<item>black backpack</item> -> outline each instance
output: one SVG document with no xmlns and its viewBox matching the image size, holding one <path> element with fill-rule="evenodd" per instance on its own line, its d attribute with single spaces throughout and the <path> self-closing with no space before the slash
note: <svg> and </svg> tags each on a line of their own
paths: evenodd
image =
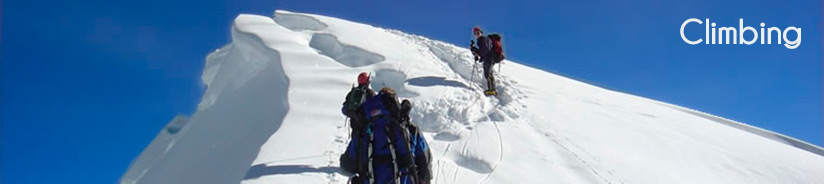
<svg viewBox="0 0 824 184">
<path fill-rule="evenodd" d="M 498 63 L 505 59 L 505 55 L 504 55 L 501 41 L 502 37 L 498 34 L 491 34 L 487 36 L 492 43 L 492 51 L 491 56 L 493 59 L 493 63 Z"/>
</svg>

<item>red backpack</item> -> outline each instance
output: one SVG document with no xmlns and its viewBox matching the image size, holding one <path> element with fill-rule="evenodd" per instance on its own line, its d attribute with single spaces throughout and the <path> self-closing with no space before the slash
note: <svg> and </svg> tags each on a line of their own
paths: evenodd
<svg viewBox="0 0 824 184">
<path fill-rule="evenodd" d="M 494 63 L 498 63 L 503 60 L 505 59 L 505 55 L 504 55 L 501 41 L 502 37 L 498 34 L 491 34 L 487 36 L 492 42 L 492 48 L 493 54 L 492 56 Z"/>
</svg>

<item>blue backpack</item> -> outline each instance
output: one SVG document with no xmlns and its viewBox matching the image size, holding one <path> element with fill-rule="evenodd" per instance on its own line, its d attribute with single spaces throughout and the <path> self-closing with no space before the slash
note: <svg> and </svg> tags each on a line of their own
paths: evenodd
<svg viewBox="0 0 824 184">
<path fill-rule="evenodd" d="M 408 122 L 408 115 L 403 115 L 394 94 L 382 93 L 367 99 L 361 106 L 366 124 L 360 135 L 352 137 L 345 153 L 341 157 L 341 168 L 345 171 L 356 174 L 352 179 L 352 183 L 366 183 L 370 184 L 377 183 L 393 183 L 397 184 L 408 183 L 413 183 L 420 178 L 419 171 L 423 171 L 426 176 L 424 179 L 429 180 L 429 162 L 430 162 L 428 145 L 414 126 Z M 410 126 L 415 129 L 410 133 Z"/>
</svg>

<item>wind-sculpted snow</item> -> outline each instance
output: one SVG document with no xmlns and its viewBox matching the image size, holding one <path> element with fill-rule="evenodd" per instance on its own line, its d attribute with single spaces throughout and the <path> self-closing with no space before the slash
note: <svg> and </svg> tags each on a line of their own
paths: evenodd
<svg viewBox="0 0 824 184">
<path fill-rule="evenodd" d="M 252 35 L 246 34 L 233 28 L 232 34 L 234 42 L 213 53 L 208 56 L 202 79 L 207 88 L 203 98 L 198 106 L 199 109 L 204 109 L 209 107 L 225 92 L 232 91 L 243 85 L 254 76 L 277 58 L 275 53 L 262 46 L 258 38 Z"/>
<path fill-rule="evenodd" d="M 304 15 L 276 12 L 273 19 L 278 24 L 287 28 L 291 30 L 298 31 L 306 30 L 319 31 L 327 28 L 327 25 L 310 16 Z"/>
<path fill-rule="evenodd" d="M 499 96 L 485 96 L 481 93 L 486 86 L 479 64 L 475 63 L 468 49 L 418 36 L 326 16 L 276 11 L 275 18 L 240 14 L 234 23 L 232 42 L 207 56 L 202 79 L 207 88 L 197 112 L 187 121 L 173 121 L 168 127 L 181 127 L 177 131 L 165 128 L 133 163 L 122 179 L 124 183 L 346 183 L 348 176 L 338 169 L 339 156 L 346 149 L 350 132 L 346 118 L 340 112 L 342 102 L 360 72 L 372 73 L 371 88 L 392 87 L 399 93 L 399 97 L 412 101 L 411 121 L 421 129 L 432 150 L 433 183 L 821 183 L 824 179 L 824 159 L 821 148 L 786 136 L 707 114 L 628 94 L 608 90 L 506 60 L 494 68 Z"/>
<path fill-rule="evenodd" d="M 383 56 L 362 49 L 357 47 L 340 43 L 335 35 L 327 34 L 314 34 L 309 44 L 313 48 L 319 50 L 321 54 L 325 55 L 344 65 L 351 67 L 359 67 L 374 64 L 385 60 Z"/>
<path fill-rule="evenodd" d="M 407 76 L 402 72 L 397 70 L 391 69 L 381 69 L 374 72 L 371 83 L 371 88 L 377 90 L 385 87 L 393 88 L 400 98 L 409 98 L 419 96 L 414 92 L 412 92 L 407 89 L 406 84 Z"/>
<path fill-rule="evenodd" d="M 224 61 L 207 61 L 208 64 L 220 63 L 220 65 L 211 65 L 213 73 L 204 72 L 204 75 L 215 75 L 212 81 L 206 81 L 208 88 L 203 100 L 210 100 L 206 108 L 197 111 L 175 135 L 168 135 L 163 130 L 155 141 L 171 139 L 166 147 L 148 147 L 133 163 L 122 179 L 120 183 L 237 183 L 242 180 L 246 172 L 259 152 L 260 147 L 280 126 L 290 106 L 286 103 L 289 83 L 282 66 L 279 53 L 266 47 L 258 35 L 248 32 L 246 25 L 253 24 L 260 20 L 251 20 L 247 17 L 238 16 L 233 31 L 233 44 L 219 51 L 222 57 L 209 57 L 209 59 L 220 59 Z"/>
</svg>

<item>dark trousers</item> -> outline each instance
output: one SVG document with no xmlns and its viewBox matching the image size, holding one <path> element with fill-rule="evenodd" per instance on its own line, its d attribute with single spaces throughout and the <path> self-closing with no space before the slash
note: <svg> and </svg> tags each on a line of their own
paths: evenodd
<svg viewBox="0 0 824 184">
<path fill-rule="evenodd" d="M 487 82 L 487 86 L 488 86 L 487 90 L 491 91 L 495 91 L 496 90 L 494 81 L 493 70 L 492 65 L 493 67 L 493 63 L 491 60 L 487 59 L 487 60 L 483 62 L 483 67 L 484 77 L 486 78 Z"/>
</svg>

